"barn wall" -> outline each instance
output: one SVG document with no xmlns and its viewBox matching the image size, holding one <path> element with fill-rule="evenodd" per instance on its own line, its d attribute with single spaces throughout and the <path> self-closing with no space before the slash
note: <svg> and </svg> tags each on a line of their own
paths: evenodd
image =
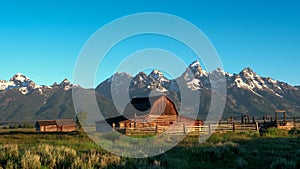
<svg viewBox="0 0 300 169">
<path fill-rule="evenodd" d="M 58 131 L 57 125 L 50 125 L 46 126 L 42 126 L 44 127 L 44 131 L 47 132 L 53 132 Z"/>
<path fill-rule="evenodd" d="M 71 132 L 76 130 L 76 127 L 74 126 L 62 126 L 62 131 L 65 132 Z"/>
<path fill-rule="evenodd" d="M 157 115 L 177 115 L 177 113 L 176 109 L 174 105 L 170 100 L 165 97 L 160 97 L 159 99 L 155 101 L 152 107 L 150 114 Z"/>
<path fill-rule="evenodd" d="M 174 105 L 170 100 L 165 98 L 167 104 L 166 105 L 165 112 L 164 110 L 164 115 L 177 115 L 178 114 Z"/>
<path fill-rule="evenodd" d="M 202 126 L 202 121 L 201 120 L 197 120 L 184 117 L 180 116 L 179 118 L 178 116 L 178 122 L 185 123 L 185 125 L 194 126 Z"/>
</svg>

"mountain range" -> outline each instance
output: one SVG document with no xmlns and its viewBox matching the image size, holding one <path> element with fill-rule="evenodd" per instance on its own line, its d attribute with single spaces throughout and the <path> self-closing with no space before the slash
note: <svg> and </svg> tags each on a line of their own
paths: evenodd
<svg viewBox="0 0 300 169">
<path fill-rule="evenodd" d="M 189 65 L 185 71 L 180 76 L 175 79 L 169 79 L 164 76 L 162 72 L 158 70 L 154 70 L 148 75 L 143 72 L 141 72 L 134 76 L 127 73 L 116 73 L 98 85 L 95 90 L 97 101 L 102 112 L 107 117 L 111 117 L 119 114 L 117 110 L 125 106 L 125 103 L 118 105 L 114 105 L 113 101 L 113 96 L 124 97 L 124 93 L 129 93 L 130 98 L 137 97 L 147 97 L 153 93 L 167 95 L 174 102 L 178 109 L 180 109 L 181 91 L 178 82 L 183 82 L 185 88 L 191 92 L 198 92 L 200 96 L 199 118 L 205 118 L 209 110 L 211 94 L 211 84 L 209 79 L 215 76 L 222 75 L 226 80 L 226 86 L 227 92 L 225 108 L 223 117 L 228 117 L 230 116 L 237 117 L 243 114 L 248 114 L 252 116 L 261 117 L 266 114 L 273 115 L 274 110 L 279 109 L 286 109 L 288 117 L 295 117 L 300 116 L 300 87 L 291 85 L 268 77 L 262 77 L 258 75 L 250 68 L 246 68 L 237 74 L 231 74 L 219 68 L 211 72 L 204 71 L 197 60 Z M 72 89 L 81 87 L 73 84 L 66 79 L 59 83 L 55 83 L 50 86 L 38 85 L 28 78 L 20 73 L 12 77 L 9 81 L 0 80 L 0 122 L 27 121 L 33 121 L 37 119 L 47 119 L 74 118 L 75 114 L 72 97 Z M 85 89 L 89 91 L 94 89 Z"/>
<path fill-rule="evenodd" d="M 182 82 L 188 90 L 200 93 L 200 105 L 198 114 L 203 117 L 209 112 L 211 93 L 211 84 L 209 79 L 214 77 L 215 78 L 221 75 L 226 78 L 226 85 L 227 93 L 224 113 L 224 117 L 234 116 L 235 117 L 239 117 L 243 114 L 247 114 L 261 118 L 264 114 L 273 115 L 276 109 L 282 109 L 287 110 L 287 117 L 293 117 L 300 116 L 300 86 L 293 86 L 281 81 L 275 80 L 269 77 L 262 77 L 258 75 L 250 68 L 246 68 L 237 74 L 231 74 L 219 68 L 211 72 L 204 71 L 197 60 L 188 66 L 181 76 L 175 79 L 168 79 L 158 70 L 154 70 L 148 75 L 143 72 L 138 73 L 136 76 L 132 76 L 126 73 L 117 73 L 107 79 L 96 87 L 96 91 L 107 98 L 112 99 L 112 93 L 117 96 L 122 94 L 124 91 L 129 93 L 130 98 L 135 97 L 146 97 L 154 91 L 165 94 L 174 101 L 178 108 L 180 108 L 180 89 L 177 82 Z M 112 90 L 111 91 L 111 86 L 115 84 L 119 85 Z M 115 81 L 117 83 L 111 83 Z"/>
<path fill-rule="evenodd" d="M 58 119 L 75 118 L 76 113 L 74 109 L 72 95 L 72 88 L 80 86 L 74 85 L 65 78 L 61 83 L 55 83 L 51 86 L 39 85 L 35 84 L 32 80 L 25 76 L 19 73 L 12 77 L 9 81 L 0 80 L 0 123 L 23 122 L 33 122 L 39 119 Z M 96 94 L 97 100 L 99 100 L 98 104 L 103 112 L 109 114 L 115 114 L 116 112 L 113 105 L 110 100 L 107 99 L 99 94 Z"/>
</svg>

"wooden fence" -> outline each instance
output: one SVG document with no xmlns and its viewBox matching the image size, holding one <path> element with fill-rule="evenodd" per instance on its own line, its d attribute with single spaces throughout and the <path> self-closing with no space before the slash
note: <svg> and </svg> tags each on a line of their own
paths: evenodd
<svg viewBox="0 0 300 169">
<path fill-rule="evenodd" d="M 184 124 L 178 125 L 174 125 L 170 127 L 168 126 L 145 127 L 141 128 L 129 128 L 123 129 L 127 135 L 138 135 L 157 134 L 163 133 L 170 134 L 192 134 L 190 135 L 196 134 L 194 135 L 203 134 L 210 134 L 213 132 L 223 132 L 234 131 L 232 132 L 241 131 L 259 131 L 258 123 L 254 123 L 256 124 L 211 124 L 200 126 L 185 126 Z"/>
</svg>

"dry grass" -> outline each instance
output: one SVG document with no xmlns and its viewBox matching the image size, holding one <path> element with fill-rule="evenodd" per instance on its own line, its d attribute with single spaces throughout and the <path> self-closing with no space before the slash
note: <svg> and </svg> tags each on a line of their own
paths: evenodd
<svg viewBox="0 0 300 169">
<path fill-rule="evenodd" d="M 195 136 L 189 136 L 180 142 L 177 146 L 165 153 L 151 158 L 134 159 L 117 156 L 103 150 L 92 142 L 83 132 L 65 133 L 37 133 L 28 129 L 14 129 L 0 132 L 0 168 L 60 168 L 158 168 L 200 168 L 222 168 L 226 169 L 233 168 L 275 168 L 282 165 L 299 168 L 300 164 L 299 154 L 300 144 L 299 135 L 286 135 L 286 132 L 270 130 L 262 136 L 256 133 L 250 132 L 245 132 L 235 133 L 231 132 L 219 134 L 215 134 L 203 144 L 199 144 L 199 137 Z"/>
</svg>

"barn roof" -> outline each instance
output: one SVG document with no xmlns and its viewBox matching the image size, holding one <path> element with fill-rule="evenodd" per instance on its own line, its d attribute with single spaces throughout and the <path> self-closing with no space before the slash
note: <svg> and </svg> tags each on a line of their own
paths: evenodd
<svg viewBox="0 0 300 169">
<path fill-rule="evenodd" d="M 166 102 L 165 106 L 169 106 L 171 109 L 167 109 L 167 107 L 164 108 L 166 108 L 164 112 L 167 115 L 178 115 L 178 113 L 176 109 L 176 107 L 172 100 L 170 100 L 167 96 L 163 95 L 159 95 L 161 96 L 146 97 L 138 98 L 133 98 L 129 104 L 128 103 L 124 111 L 123 115 L 128 118 L 132 118 L 135 116 L 133 115 L 141 116 L 149 114 L 155 114 L 157 113 L 156 109 L 159 108 L 152 105 L 156 104 L 159 101 L 163 102 L 165 98 L 169 102 Z M 175 111 L 169 111 L 172 109 Z M 156 114 L 159 115 L 161 114 Z"/>
<path fill-rule="evenodd" d="M 75 120 L 71 119 L 58 119 L 60 120 L 56 120 L 57 125 L 60 126 L 71 126 L 76 125 Z"/>
<path fill-rule="evenodd" d="M 127 104 L 127 105 L 124 111 L 123 115 L 110 118 L 100 121 L 99 121 L 95 123 L 100 124 L 106 122 L 110 124 L 115 123 L 116 123 L 127 120 L 132 119 L 135 117 L 136 114 L 137 118 L 144 118 L 151 113 L 151 107 L 156 101 L 162 98 L 168 99 L 170 104 L 171 102 L 172 107 L 176 113 L 177 116 L 178 114 L 178 113 L 174 104 L 167 96 L 163 95 L 159 96 L 149 97 L 133 98 L 132 98 L 131 102 Z M 170 115 L 174 115 L 176 114 L 172 114 Z M 155 113 L 152 112 L 154 115 Z"/>
<path fill-rule="evenodd" d="M 35 123 L 38 124 L 40 126 L 56 125 L 56 121 L 54 120 L 39 120 Z"/>
<path fill-rule="evenodd" d="M 129 120 L 127 118 L 121 115 L 121 116 L 114 117 L 103 120 L 96 122 L 98 124 L 109 123 L 107 124 L 117 123 L 121 121 Z"/>
<path fill-rule="evenodd" d="M 155 102 L 157 100 L 162 97 L 166 97 L 165 95 L 161 95 L 161 96 L 143 97 L 136 98 L 132 98 L 131 102 L 129 104 L 133 105 L 134 107 L 135 108 L 140 111 L 145 111 L 151 108 L 151 103 Z"/>
<path fill-rule="evenodd" d="M 59 119 L 57 120 L 39 120 L 35 123 L 38 124 L 40 126 L 56 125 L 61 126 L 71 126 L 76 125 L 75 120 L 73 119 Z"/>
</svg>

